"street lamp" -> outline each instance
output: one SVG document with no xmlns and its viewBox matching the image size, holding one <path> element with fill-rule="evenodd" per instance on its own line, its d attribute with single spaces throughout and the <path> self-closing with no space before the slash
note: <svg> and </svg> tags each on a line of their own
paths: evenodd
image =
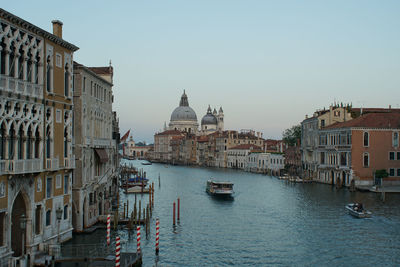
<svg viewBox="0 0 400 267">
<path fill-rule="evenodd" d="M 25 253 L 25 243 L 24 245 L 25 239 L 25 238 L 26 221 L 27 221 L 25 214 L 23 213 L 20 218 L 20 227 L 22 231 L 22 255 L 26 254 Z"/>
<path fill-rule="evenodd" d="M 62 209 L 59 207 L 56 211 L 56 218 L 58 222 L 58 243 L 60 243 L 60 222 L 62 217 L 62 213 L 63 213 Z"/>
</svg>

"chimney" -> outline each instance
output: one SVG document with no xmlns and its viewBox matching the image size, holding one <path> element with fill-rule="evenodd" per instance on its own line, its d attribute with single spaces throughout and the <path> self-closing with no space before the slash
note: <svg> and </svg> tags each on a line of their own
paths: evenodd
<svg viewBox="0 0 400 267">
<path fill-rule="evenodd" d="M 53 26 L 53 34 L 58 37 L 62 39 L 62 27 L 63 23 L 61 21 L 57 20 L 53 20 L 52 22 Z"/>
<path fill-rule="evenodd" d="M 389 111 L 391 109 L 391 105 L 389 105 Z"/>
</svg>

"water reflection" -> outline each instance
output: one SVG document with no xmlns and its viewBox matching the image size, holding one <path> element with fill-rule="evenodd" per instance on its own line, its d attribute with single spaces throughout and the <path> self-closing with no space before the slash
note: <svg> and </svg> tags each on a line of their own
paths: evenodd
<svg viewBox="0 0 400 267">
<path fill-rule="evenodd" d="M 154 266 L 156 262 L 160 266 L 267 266 L 271 265 L 298 266 L 350 265 L 359 266 L 371 265 L 384 266 L 400 266 L 400 218 L 399 195 L 387 195 L 385 203 L 381 202 L 379 196 L 373 193 L 351 192 L 347 190 L 319 184 L 293 184 L 268 176 L 223 169 L 205 169 L 193 167 L 171 166 L 167 168 L 160 164 L 143 166 L 138 162 L 130 162 L 146 171 L 151 182 L 155 183 L 155 206 L 151 223 L 151 232 L 147 239 L 142 235 L 143 266 Z M 206 181 L 212 177 L 225 181 L 232 181 L 235 185 L 235 197 L 229 200 L 215 198 L 205 192 Z M 374 215 L 369 219 L 357 219 L 345 212 L 345 205 L 351 202 L 362 202 Z M 105 242 L 105 230 L 97 230 L 93 235 L 87 236 L 76 236 L 71 243 Z M 127 230 L 112 231 L 113 239 L 117 234 L 127 242 L 122 249 L 136 250 L 135 230 L 130 237 Z M 160 220 L 160 255 L 155 257 L 155 220 L 158 216 Z M 180 222 L 173 226 L 172 205 L 180 197 Z M 133 210 L 134 196 L 121 194 L 121 203 L 128 199 Z M 142 201 L 142 208 L 147 203 L 148 195 L 138 195 L 137 199 Z M 157 186 L 159 173 L 161 186 Z"/>
</svg>

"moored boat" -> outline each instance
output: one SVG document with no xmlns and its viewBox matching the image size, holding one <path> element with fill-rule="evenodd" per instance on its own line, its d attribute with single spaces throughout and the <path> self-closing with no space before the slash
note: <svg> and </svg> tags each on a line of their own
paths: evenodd
<svg viewBox="0 0 400 267">
<path fill-rule="evenodd" d="M 141 186 L 143 187 L 147 185 L 148 181 L 148 179 L 143 177 L 137 176 L 138 177 L 130 178 L 129 178 L 127 182 L 126 182 L 121 186 L 124 188 L 128 188 L 137 186 Z"/>
<path fill-rule="evenodd" d="M 206 188 L 206 192 L 210 194 L 210 195 L 221 196 L 231 196 L 234 194 L 233 187 L 233 183 L 225 181 L 218 181 L 208 180 L 207 183 Z"/>
<path fill-rule="evenodd" d="M 363 205 L 360 203 L 350 203 L 345 206 L 345 207 L 351 215 L 358 218 L 366 218 L 371 217 L 372 214 L 373 213 L 363 208 Z"/>
</svg>

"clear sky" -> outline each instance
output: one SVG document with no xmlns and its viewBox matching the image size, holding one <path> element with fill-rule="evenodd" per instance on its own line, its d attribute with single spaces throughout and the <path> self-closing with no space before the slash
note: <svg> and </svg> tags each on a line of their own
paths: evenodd
<svg viewBox="0 0 400 267">
<path fill-rule="evenodd" d="M 265 137 L 280 138 L 283 130 L 301 122 L 306 114 L 310 115 L 317 109 L 327 107 L 334 102 L 352 102 L 353 106 L 374 107 L 400 107 L 400 1 L 354 1 L 348 0 L 322 1 L 214 0 L 157 0 L 105 1 L 3 1 L 2 8 L 52 33 L 51 19 L 60 19 L 63 23 L 63 38 L 81 48 L 74 55 L 75 60 L 87 66 L 107 66 L 111 58 L 114 69 L 114 107 L 120 119 L 121 136 L 130 128 L 136 141 L 153 142 L 153 133 L 162 129 L 164 122 L 169 122 L 171 112 L 178 106 L 181 94 L 185 88 L 190 105 L 196 112 L 199 123 L 209 104 L 213 107 L 225 109 L 225 129 L 252 129 L 263 132 Z"/>
</svg>

